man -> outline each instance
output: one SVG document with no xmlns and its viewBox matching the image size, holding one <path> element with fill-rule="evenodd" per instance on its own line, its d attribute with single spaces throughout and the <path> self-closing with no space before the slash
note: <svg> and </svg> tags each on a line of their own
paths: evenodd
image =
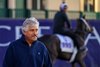
<svg viewBox="0 0 100 67">
<path fill-rule="evenodd" d="M 72 31 L 70 22 L 66 13 L 68 8 L 68 5 L 66 3 L 62 3 L 60 6 L 60 11 L 59 11 L 55 14 L 54 19 L 53 32 L 55 34 L 60 34 L 71 37 L 74 41 L 75 47 L 76 45 L 78 49 L 80 47 L 78 45 L 83 43 L 84 42 L 80 43 L 79 41 L 80 37 L 78 36 Z"/>
<path fill-rule="evenodd" d="M 4 61 L 3 63 L 3 67 L 52 67 L 51 61 L 49 55 L 47 48 L 45 47 L 43 43 L 37 40 L 38 31 L 39 27 L 39 22 L 33 17 L 26 19 L 23 24 L 22 26 L 22 30 L 23 36 L 19 39 L 15 41 L 10 44 L 5 55 Z"/>
</svg>

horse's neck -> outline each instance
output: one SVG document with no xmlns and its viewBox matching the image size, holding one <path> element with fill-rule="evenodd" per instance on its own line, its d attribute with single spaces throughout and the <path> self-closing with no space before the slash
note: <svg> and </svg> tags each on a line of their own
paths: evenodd
<svg viewBox="0 0 100 67">
<path fill-rule="evenodd" d="M 84 38 L 86 34 L 84 30 L 85 30 L 85 27 L 83 21 L 80 19 L 78 19 L 77 22 L 76 31 L 75 29 L 75 34 L 79 35 L 80 37 Z"/>
<path fill-rule="evenodd" d="M 83 38 L 84 40 L 85 36 L 85 32 L 83 31 L 79 28 L 77 28 L 75 32 L 75 34 Z"/>
</svg>

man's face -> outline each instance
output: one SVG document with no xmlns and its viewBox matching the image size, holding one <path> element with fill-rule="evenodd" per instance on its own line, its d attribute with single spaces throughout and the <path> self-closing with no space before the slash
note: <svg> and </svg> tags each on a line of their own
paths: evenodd
<svg viewBox="0 0 100 67">
<path fill-rule="evenodd" d="M 24 31 L 23 35 L 24 34 L 26 39 L 30 41 L 34 41 L 37 40 L 38 30 L 38 26 L 36 25 L 31 25 L 33 26 L 28 26 L 28 30 L 26 31 Z"/>
</svg>

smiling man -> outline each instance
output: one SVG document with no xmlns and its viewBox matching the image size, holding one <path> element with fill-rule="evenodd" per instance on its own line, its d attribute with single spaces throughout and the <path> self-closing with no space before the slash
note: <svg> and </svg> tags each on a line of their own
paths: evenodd
<svg viewBox="0 0 100 67">
<path fill-rule="evenodd" d="M 51 61 L 49 55 L 47 48 L 45 47 L 43 43 L 37 40 L 38 31 L 39 27 L 39 23 L 38 20 L 33 17 L 26 19 L 23 24 L 22 27 L 22 32 L 23 34 L 21 38 L 11 43 L 8 48 L 6 52 L 3 64 L 3 67 L 52 67 Z"/>
</svg>

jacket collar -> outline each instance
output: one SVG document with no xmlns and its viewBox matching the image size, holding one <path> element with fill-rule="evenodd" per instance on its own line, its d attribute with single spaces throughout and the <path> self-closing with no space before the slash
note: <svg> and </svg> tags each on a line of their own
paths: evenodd
<svg viewBox="0 0 100 67">
<path fill-rule="evenodd" d="M 29 46 L 25 39 L 25 37 L 26 36 L 22 35 L 21 40 L 24 44 Z M 33 41 L 32 46 L 38 41 L 36 40 L 37 41 Z"/>
</svg>

